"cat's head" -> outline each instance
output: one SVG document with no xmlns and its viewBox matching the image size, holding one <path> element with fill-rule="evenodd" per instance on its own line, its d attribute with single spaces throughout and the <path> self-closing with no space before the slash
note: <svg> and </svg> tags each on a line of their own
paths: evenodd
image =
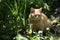
<svg viewBox="0 0 60 40">
<path fill-rule="evenodd" d="M 30 13 L 29 18 L 31 18 L 31 20 L 40 20 L 40 17 L 42 13 L 42 7 L 38 9 L 34 9 L 32 6 L 31 9 Z"/>
</svg>

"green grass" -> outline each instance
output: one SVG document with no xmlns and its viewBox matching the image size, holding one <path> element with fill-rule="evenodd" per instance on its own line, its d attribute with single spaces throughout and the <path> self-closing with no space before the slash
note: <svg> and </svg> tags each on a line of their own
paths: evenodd
<svg viewBox="0 0 60 40">
<path fill-rule="evenodd" d="M 2 19 L 0 20 L 0 28 L 1 30 L 0 30 L 0 34 L 1 36 L 0 37 L 2 40 L 12 40 L 12 39 L 15 40 L 16 39 L 16 40 L 25 40 L 26 39 L 26 40 L 42 40 L 43 39 L 43 40 L 60 40 L 60 37 L 57 37 L 57 36 L 52 36 L 53 35 L 47 34 L 47 35 L 49 35 L 49 36 L 39 36 L 38 38 L 37 34 L 35 35 L 32 34 L 32 29 L 31 28 L 29 28 L 29 26 L 28 26 L 29 22 L 28 22 L 28 16 L 29 16 L 30 10 L 31 7 L 34 7 L 34 8 L 40 8 L 40 7 L 43 7 L 44 10 L 43 11 L 45 14 L 47 14 L 47 16 L 49 16 L 50 17 L 51 16 L 51 18 L 50 18 L 52 20 L 55 18 L 53 16 L 50 15 L 50 11 L 52 10 L 50 8 L 52 6 L 48 5 L 49 2 L 52 2 L 52 0 L 47 1 L 47 0 L 32 0 L 31 2 L 30 0 L 1 0 L 1 2 L 0 2 L 0 18 Z M 58 23 L 60 24 L 60 19 Z M 21 32 L 23 32 L 21 35 Z M 26 32 L 25 34 L 24 32 Z M 38 5 L 36 6 L 36 5 Z M 23 30 L 23 29 L 25 29 Z M 57 38 L 59 38 L 57 39 Z M 59 31 L 59 30 L 58 30 Z M 24 34 L 23 33 L 24 33 Z M 22 35 L 23 34 L 23 35 Z"/>
</svg>

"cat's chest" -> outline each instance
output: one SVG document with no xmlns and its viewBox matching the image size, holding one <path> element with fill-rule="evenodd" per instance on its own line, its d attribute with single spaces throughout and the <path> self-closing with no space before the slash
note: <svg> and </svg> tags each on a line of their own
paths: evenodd
<svg viewBox="0 0 60 40">
<path fill-rule="evenodd" d="M 43 22 L 42 21 L 38 21 L 38 22 L 31 23 L 34 25 L 32 26 L 37 26 L 38 27 L 43 25 Z"/>
<path fill-rule="evenodd" d="M 44 24 L 40 22 L 38 23 L 33 24 L 33 29 L 37 29 L 35 30 L 40 29 L 41 29 L 45 26 L 42 25 Z"/>
</svg>

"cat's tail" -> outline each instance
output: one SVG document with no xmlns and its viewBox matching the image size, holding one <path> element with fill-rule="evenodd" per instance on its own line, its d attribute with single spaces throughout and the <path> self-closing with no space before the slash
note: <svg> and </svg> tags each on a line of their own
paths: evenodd
<svg viewBox="0 0 60 40">
<path fill-rule="evenodd" d="M 52 23 L 50 24 L 56 24 L 58 21 L 60 17 L 58 17 L 50 22 Z"/>
</svg>

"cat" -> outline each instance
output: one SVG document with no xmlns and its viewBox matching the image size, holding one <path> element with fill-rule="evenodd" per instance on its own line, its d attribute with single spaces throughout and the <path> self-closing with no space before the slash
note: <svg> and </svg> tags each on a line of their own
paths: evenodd
<svg viewBox="0 0 60 40">
<path fill-rule="evenodd" d="M 43 31 L 47 28 L 50 28 L 52 24 L 51 22 L 48 18 L 43 12 L 42 14 L 42 9 L 44 8 L 40 7 L 39 9 L 34 9 L 32 6 L 30 11 L 29 18 L 29 23 L 32 24 L 32 30 L 36 31 L 39 30 Z"/>
</svg>

